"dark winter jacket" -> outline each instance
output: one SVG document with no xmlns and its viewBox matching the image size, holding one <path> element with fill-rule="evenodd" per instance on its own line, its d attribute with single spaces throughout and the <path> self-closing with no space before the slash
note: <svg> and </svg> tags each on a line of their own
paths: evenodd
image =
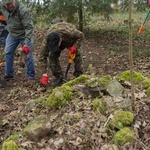
<svg viewBox="0 0 150 150">
<path fill-rule="evenodd" d="M 6 22 L 4 17 L 2 16 L 4 15 L 0 15 L 0 47 L 4 47 L 5 45 L 6 38 L 8 34 L 8 32 L 6 28 L 7 23 Z"/>
</svg>

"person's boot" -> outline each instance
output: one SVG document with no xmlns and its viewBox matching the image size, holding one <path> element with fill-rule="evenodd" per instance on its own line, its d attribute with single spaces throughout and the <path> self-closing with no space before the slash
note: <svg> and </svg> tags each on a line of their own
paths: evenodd
<svg viewBox="0 0 150 150">
<path fill-rule="evenodd" d="M 75 71 L 73 74 L 75 77 L 76 78 L 82 75 L 84 73 L 81 71 Z"/>
<path fill-rule="evenodd" d="M 60 78 L 56 78 L 53 82 L 52 85 L 54 88 L 58 86 L 61 86 L 63 83 L 63 77 L 58 77 Z"/>
<path fill-rule="evenodd" d="M 26 53 L 22 51 L 20 57 L 20 61 L 19 65 L 23 68 L 25 67 L 25 63 L 27 56 L 27 54 Z"/>
</svg>

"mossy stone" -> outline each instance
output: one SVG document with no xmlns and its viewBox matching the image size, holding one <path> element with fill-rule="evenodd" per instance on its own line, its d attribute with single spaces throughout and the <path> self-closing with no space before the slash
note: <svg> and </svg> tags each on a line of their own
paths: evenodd
<svg viewBox="0 0 150 150">
<path fill-rule="evenodd" d="M 103 99 L 95 99 L 94 101 L 93 99 L 92 105 L 92 109 L 97 112 L 100 112 L 102 115 L 104 113 L 106 109 L 104 104 Z"/>
<path fill-rule="evenodd" d="M 119 75 L 116 76 L 116 79 L 123 81 L 130 81 L 130 70 L 126 70 L 128 71 L 123 72 Z M 145 78 L 141 73 L 133 71 L 133 82 L 136 84 L 141 82 L 145 80 Z"/>
<path fill-rule="evenodd" d="M 65 104 L 67 104 L 70 99 L 71 101 L 72 95 L 72 91 L 70 87 L 68 86 L 60 86 L 62 87 L 58 87 L 52 90 L 52 94 L 50 94 L 50 95 L 47 99 L 46 104 L 49 108 L 50 107 L 58 108 L 64 105 Z"/>
<path fill-rule="evenodd" d="M 128 111 L 124 111 L 120 110 L 115 112 L 113 117 L 108 124 L 108 128 L 109 127 L 113 129 L 115 128 L 120 129 L 126 126 L 131 124 L 132 123 L 133 123 L 134 116 L 133 113 L 132 113 Z"/>
<path fill-rule="evenodd" d="M 8 140 L 10 141 L 4 141 L 3 146 L 2 144 L 2 149 L 0 150 L 19 150 L 19 148 L 16 143 L 12 140 Z"/>
<path fill-rule="evenodd" d="M 146 89 L 150 87 L 150 79 L 145 79 L 142 83 L 144 88 Z"/>
<path fill-rule="evenodd" d="M 130 142 L 130 143 L 134 141 L 135 137 L 135 135 L 134 131 L 133 131 L 129 128 L 127 127 L 125 127 L 121 129 L 114 135 L 113 141 L 114 143 L 121 146 L 125 144 L 126 143 Z"/>
<path fill-rule="evenodd" d="M 36 142 L 40 141 L 44 136 L 45 138 L 51 129 L 51 124 L 49 120 L 49 118 L 46 118 L 42 116 L 41 116 L 37 118 L 31 122 L 25 127 L 24 132 L 24 133 L 28 138 L 29 139 L 32 141 L 36 141 Z"/>
<path fill-rule="evenodd" d="M 94 87 L 100 86 L 107 87 L 107 86 L 111 80 L 111 77 L 109 76 L 103 76 L 100 78 L 99 76 L 93 75 L 83 75 L 79 77 L 71 81 L 69 81 L 71 82 L 66 84 L 69 85 L 67 84 L 72 85 L 80 83 L 85 83 L 85 85 L 91 88 L 96 88 Z M 72 84 L 73 81 L 74 84 Z"/>
<path fill-rule="evenodd" d="M 96 76 L 92 76 L 88 79 L 87 79 L 85 84 L 87 84 L 85 85 L 92 88 L 99 87 L 97 86 L 101 85 L 100 80 L 100 78 Z"/>
</svg>

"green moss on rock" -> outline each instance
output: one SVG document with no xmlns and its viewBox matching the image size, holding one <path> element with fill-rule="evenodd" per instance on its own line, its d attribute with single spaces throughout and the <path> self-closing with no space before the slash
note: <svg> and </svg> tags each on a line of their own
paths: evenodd
<svg viewBox="0 0 150 150">
<path fill-rule="evenodd" d="M 115 128 L 120 129 L 124 127 L 133 123 L 134 116 L 133 113 L 132 113 L 128 111 L 124 111 L 120 110 L 115 112 L 113 117 L 108 124 L 108 128 L 109 127 L 113 129 Z"/>
<path fill-rule="evenodd" d="M 72 91 L 70 87 L 68 86 L 60 86 L 62 87 L 58 87 L 54 89 L 53 88 L 52 94 L 47 98 L 46 105 L 50 107 L 58 108 L 64 105 L 65 104 L 67 104 L 70 99 L 71 101 L 72 95 Z"/>
<path fill-rule="evenodd" d="M 97 112 L 100 112 L 102 114 L 105 112 L 106 108 L 104 104 L 103 99 L 95 99 L 94 101 L 93 99 L 92 105 L 92 109 Z"/>
<path fill-rule="evenodd" d="M 72 86 L 76 84 L 83 83 L 88 79 L 91 77 L 88 75 L 82 75 L 78 77 L 72 80 L 71 80 L 68 82 L 62 85 L 62 87 L 65 86 Z"/>
<path fill-rule="evenodd" d="M 134 71 L 133 74 L 133 82 L 136 84 L 141 82 L 145 80 L 145 78 L 141 73 L 137 72 Z M 123 81 L 130 81 L 130 70 L 127 71 L 123 72 L 119 75 L 115 77 L 117 78 L 116 79 Z"/>
<path fill-rule="evenodd" d="M 43 137 L 47 135 L 51 128 L 51 125 L 49 121 L 49 118 L 46 118 L 42 116 L 38 117 L 40 118 L 37 118 L 28 124 L 24 130 L 24 134 L 31 140 L 34 141 L 38 141 L 42 139 Z"/>
<path fill-rule="evenodd" d="M 145 79 L 142 83 L 144 88 L 146 89 L 150 87 L 150 79 Z"/>
<path fill-rule="evenodd" d="M 20 135 L 18 132 L 15 132 L 7 138 L 7 141 L 12 140 L 14 140 L 19 139 Z"/>
<path fill-rule="evenodd" d="M 112 79 L 111 76 L 107 75 L 109 76 L 102 76 L 100 79 L 101 84 L 106 88 Z"/>
<path fill-rule="evenodd" d="M 88 80 L 87 78 L 85 85 L 92 88 L 98 87 L 101 83 L 100 82 L 100 78 L 96 76 L 91 76 Z"/>
<path fill-rule="evenodd" d="M 150 87 L 148 88 L 146 93 L 149 98 L 150 96 Z"/>
<path fill-rule="evenodd" d="M 2 144 L 2 149 L 0 150 L 19 150 L 19 148 L 16 143 L 12 140 L 8 141 L 4 141 L 3 146 Z"/>
<path fill-rule="evenodd" d="M 102 86 L 106 88 L 109 83 L 110 82 L 112 78 L 108 75 L 109 76 L 102 76 L 101 78 L 97 76 L 93 75 L 89 76 L 90 78 L 86 80 L 86 84 L 85 82 L 86 86 L 93 88 L 101 85 Z"/>
<path fill-rule="evenodd" d="M 133 131 L 130 129 L 126 127 L 124 128 L 123 128 L 117 132 L 114 136 L 113 141 L 114 143 L 121 146 L 125 144 L 126 143 L 130 142 L 130 143 L 134 141 L 135 137 L 135 135 L 134 131 Z"/>
</svg>

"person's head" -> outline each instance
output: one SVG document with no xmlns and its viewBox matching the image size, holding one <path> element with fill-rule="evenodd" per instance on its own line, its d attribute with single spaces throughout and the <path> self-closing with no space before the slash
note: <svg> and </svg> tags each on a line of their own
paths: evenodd
<svg viewBox="0 0 150 150">
<path fill-rule="evenodd" d="M 16 0 L 2 0 L 2 5 L 4 5 L 6 9 L 10 10 L 8 11 L 13 11 L 15 8 L 16 4 Z"/>
<path fill-rule="evenodd" d="M 59 46 L 61 45 L 62 39 L 58 33 L 56 32 L 52 32 L 48 35 L 47 39 L 48 47 L 50 52 L 55 52 L 59 50 Z"/>
</svg>

